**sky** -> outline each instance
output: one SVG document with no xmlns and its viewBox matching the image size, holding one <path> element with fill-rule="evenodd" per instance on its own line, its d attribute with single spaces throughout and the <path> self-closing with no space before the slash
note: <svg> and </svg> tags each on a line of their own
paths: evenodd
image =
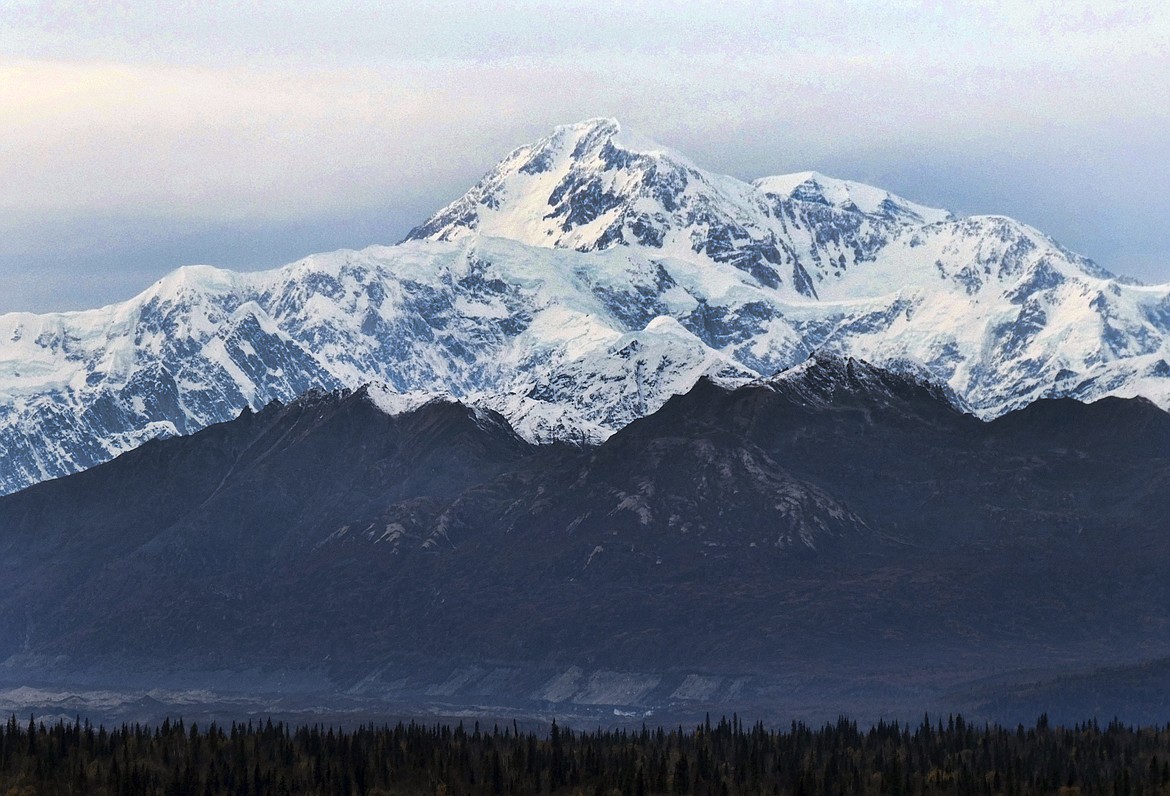
<svg viewBox="0 0 1170 796">
<path fill-rule="evenodd" d="M 511 149 L 547 134 L 553 126 L 597 116 L 617 117 L 625 129 L 679 151 L 706 169 L 747 179 L 808 169 L 881 186 L 910 199 L 965 214 L 1001 213 L 1026 221 L 1112 271 L 1152 282 L 1170 282 L 1170 3 L 933 2 L 542 2 L 108 2 L 0 0 L 0 312 L 84 309 L 130 297 L 181 264 L 205 263 L 239 269 L 271 268 L 314 252 L 394 242 L 440 207 L 459 196 Z"/>
</svg>

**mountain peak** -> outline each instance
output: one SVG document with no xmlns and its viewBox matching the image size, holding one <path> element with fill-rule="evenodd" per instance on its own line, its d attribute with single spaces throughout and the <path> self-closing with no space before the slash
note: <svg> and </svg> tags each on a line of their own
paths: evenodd
<svg viewBox="0 0 1170 796">
<path fill-rule="evenodd" d="M 759 381 L 776 391 L 789 394 L 802 403 L 825 406 L 842 403 L 849 396 L 866 396 L 869 400 L 922 401 L 933 408 L 945 407 L 948 413 L 969 414 L 970 410 L 962 399 L 947 385 L 932 377 L 930 373 L 911 362 L 888 363 L 881 368 L 865 360 L 821 349 L 814 352 L 802 363 Z"/>
<path fill-rule="evenodd" d="M 569 136 L 579 140 L 597 138 L 611 138 L 619 134 L 622 128 L 620 123 L 616 118 L 608 117 L 595 117 L 578 122 L 556 126 L 552 137 L 561 136 Z"/>
<path fill-rule="evenodd" d="M 580 130 L 584 131 L 601 130 L 608 130 L 615 134 L 621 130 L 621 123 L 614 117 L 597 116 L 577 122 L 557 126 L 554 130 Z"/>
<path fill-rule="evenodd" d="M 599 152 L 621 132 L 621 127 L 617 119 L 598 117 L 576 123 L 556 126 L 551 134 L 531 144 L 519 147 L 511 152 L 480 184 L 516 174 L 538 175 L 566 165 L 564 161 L 581 162 L 598 156 Z"/>
<path fill-rule="evenodd" d="M 208 265 L 186 265 L 178 268 L 163 277 L 147 290 L 148 294 L 161 297 L 173 297 L 184 292 L 224 293 L 236 289 L 240 281 L 240 275 L 232 271 Z"/>
<path fill-rule="evenodd" d="M 804 171 L 788 174 L 765 177 L 753 181 L 752 185 L 763 193 L 804 202 L 827 205 L 844 210 L 926 224 L 951 220 L 955 217 L 947 210 L 929 207 L 910 201 L 883 189 L 860 183 L 827 176 L 815 171 Z"/>
<path fill-rule="evenodd" d="M 659 173 L 676 174 L 689 168 L 680 158 L 653 144 L 633 150 L 617 140 L 623 128 L 613 118 L 596 118 L 557 127 L 546 137 L 514 150 L 466 194 L 408 233 L 407 239 L 456 240 L 475 234 L 513 239 L 530 245 L 591 251 L 626 242 L 622 225 L 636 200 L 657 184 Z"/>
<path fill-rule="evenodd" d="M 883 245 L 894 231 L 953 219 L 949 212 L 919 205 L 878 188 L 807 172 L 764 178 L 751 184 L 702 170 L 680 154 L 631 134 L 612 118 L 597 118 L 555 128 L 549 136 L 514 150 L 466 194 L 408 233 L 407 239 L 457 240 L 476 235 L 511 239 L 532 246 L 594 251 L 623 245 L 652 251 L 654 255 L 730 265 L 748 274 L 760 285 L 795 297 L 818 298 L 817 282 L 839 275 L 852 263 L 872 260 L 871 247 Z M 828 238 L 811 230 L 831 226 L 835 232 Z"/>
</svg>

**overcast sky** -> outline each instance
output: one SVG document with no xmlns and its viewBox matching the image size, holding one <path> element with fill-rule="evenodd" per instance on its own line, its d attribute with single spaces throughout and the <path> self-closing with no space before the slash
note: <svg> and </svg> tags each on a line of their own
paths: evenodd
<svg viewBox="0 0 1170 796">
<path fill-rule="evenodd" d="M 602 115 L 617 117 L 627 129 L 688 154 L 699 166 L 744 178 L 808 169 L 880 185 L 912 199 L 966 213 L 1005 213 L 1032 224 L 1112 270 L 1150 281 L 1170 281 L 1170 14 L 1163 3 L 781 3 L 627 2 L 394 3 L 0 2 L 0 311 L 76 309 L 127 298 L 176 266 L 200 262 L 245 269 L 276 266 L 312 252 L 398 241 L 409 228 L 464 191 L 510 149 L 545 134 L 556 124 Z"/>
</svg>

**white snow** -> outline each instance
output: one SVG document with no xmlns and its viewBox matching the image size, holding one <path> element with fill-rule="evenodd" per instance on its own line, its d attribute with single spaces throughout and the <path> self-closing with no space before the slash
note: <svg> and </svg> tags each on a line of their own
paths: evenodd
<svg viewBox="0 0 1170 796">
<path fill-rule="evenodd" d="M 1170 287 L 1123 284 L 1028 226 L 1000 216 L 957 218 L 872 187 L 806 172 L 746 182 L 704 172 L 668 149 L 638 143 L 611 120 L 590 120 L 516 150 L 465 197 L 437 214 L 426 240 L 315 255 L 267 272 L 239 274 L 206 266 L 179 269 L 128 301 L 85 312 L 0 315 L 0 492 L 83 468 L 157 436 L 189 432 L 276 399 L 288 401 L 310 387 L 355 389 L 371 382 L 370 398 L 387 413 L 406 411 L 438 396 L 500 411 L 530 440 L 597 441 L 691 387 L 704 373 L 732 386 L 799 364 L 816 348 L 901 368 L 915 362 L 988 418 L 1054 393 L 1092 400 L 1107 395 L 1141 395 L 1170 408 Z M 551 217 L 551 196 L 565 180 L 592 183 L 618 203 L 591 220 L 565 229 L 565 216 Z M 745 262 L 715 260 L 704 247 L 722 234 L 744 256 L 775 241 L 773 269 L 780 283 L 762 281 Z M 662 246 L 641 243 L 630 231 L 635 217 L 659 226 Z M 598 249 L 608 225 L 621 216 L 621 242 Z M 816 295 L 797 289 L 796 264 L 808 274 Z M 548 168 L 523 170 L 536 157 Z"/>
<path fill-rule="evenodd" d="M 764 193 L 790 197 L 800 188 L 822 196 L 829 204 L 839 208 L 855 207 L 863 213 L 880 215 L 887 211 L 885 207 L 888 203 L 916 215 L 925 223 L 936 223 L 952 219 L 952 214 L 947 210 L 929 207 L 912 202 L 882 189 L 860 183 L 829 177 L 814 171 L 806 171 L 760 178 L 751 182 L 755 188 Z"/>
</svg>

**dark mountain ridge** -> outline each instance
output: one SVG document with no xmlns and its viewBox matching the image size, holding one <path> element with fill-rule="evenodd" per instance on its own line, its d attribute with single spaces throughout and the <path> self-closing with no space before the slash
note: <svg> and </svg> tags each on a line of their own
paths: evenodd
<svg viewBox="0 0 1170 796">
<path fill-rule="evenodd" d="M 248 672 L 275 692 L 294 692 L 288 672 L 310 674 L 318 695 L 381 700 L 416 709 L 431 703 L 493 705 L 497 710 L 699 709 L 705 704 L 782 711 L 896 710 L 926 704 L 980 676 L 1041 665 L 1066 673 L 1170 656 L 1170 542 L 1164 519 L 1170 506 L 1170 416 L 1145 400 L 1043 401 L 988 423 L 961 412 L 936 385 L 850 359 L 819 354 L 791 371 L 732 390 L 706 380 L 594 447 L 538 446 L 524 442 L 498 414 L 437 401 L 391 417 L 365 391 L 314 393 L 181 438 L 150 443 L 107 464 L 0 498 L 0 681 L 118 682 L 145 686 L 168 678 L 196 684 L 209 672 Z"/>
</svg>

